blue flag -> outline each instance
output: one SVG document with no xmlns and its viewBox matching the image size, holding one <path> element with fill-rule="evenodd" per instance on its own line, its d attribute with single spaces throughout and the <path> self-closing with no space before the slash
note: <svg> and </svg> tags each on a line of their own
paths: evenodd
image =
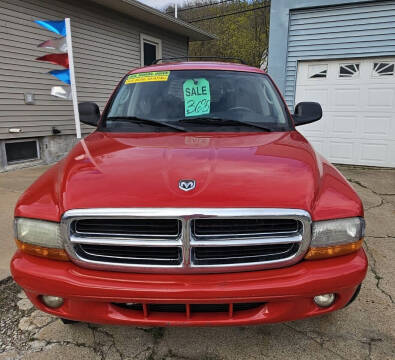
<svg viewBox="0 0 395 360">
<path fill-rule="evenodd" d="M 70 84 L 70 74 L 69 69 L 64 69 L 66 70 L 53 70 L 49 72 L 49 73 L 57 78 L 63 82 L 67 84 Z"/>
<path fill-rule="evenodd" d="M 35 22 L 48 30 L 53 32 L 57 34 L 62 36 L 66 36 L 66 31 L 65 20 L 54 21 L 46 20 L 36 20 Z"/>
</svg>

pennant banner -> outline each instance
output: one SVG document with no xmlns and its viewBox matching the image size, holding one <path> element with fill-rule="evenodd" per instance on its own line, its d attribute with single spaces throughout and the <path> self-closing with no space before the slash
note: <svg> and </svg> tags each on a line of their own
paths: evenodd
<svg viewBox="0 0 395 360">
<path fill-rule="evenodd" d="M 56 65 L 60 65 L 67 69 L 69 68 L 69 63 L 68 54 L 66 53 L 64 54 L 48 54 L 35 59 L 38 61 L 46 61 L 52 63 Z"/>
<path fill-rule="evenodd" d="M 54 50 L 64 53 L 68 52 L 67 51 L 67 44 L 66 37 L 62 37 L 60 38 L 56 38 L 48 40 L 38 45 L 38 47 L 47 49 Z"/>
<path fill-rule="evenodd" d="M 57 21 L 45 20 L 36 20 L 35 23 L 50 31 L 62 36 L 61 38 L 50 39 L 39 44 L 38 47 L 62 52 L 60 53 L 47 54 L 35 59 L 38 61 L 45 61 L 57 65 L 63 66 L 65 70 L 52 70 L 48 72 L 50 74 L 66 84 L 71 85 L 66 87 L 58 86 L 51 87 L 51 95 L 66 100 L 72 100 L 76 132 L 76 136 L 79 140 L 81 137 L 81 130 L 79 113 L 78 108 L 77 89 L 76 87 L 73 54 L 70 18 L 65 18 L 67 19 Z"/>
<path fill-rule="evenodd" d="M 68 86 L 64 87 L 60 86 L 53 86 L 51 90 L 51 95 L 62 99 L 68 100 L 72 100 L 71 88 Z"/>
<path fill-rule="evenodd" d="M 57 78 L 63 82 L 69 85 L 71 84 L 70 77 L 70 73 L 69 69 L 64 69 L 66 70 L 51 70 L 49 73 Z"/>
<path fill-rule="evenodd" d="M 56 21 L 44 20 L 36 20 L 35 22 L 40 25 L 46 29 L 55 33 L 62 36 L 66 36 L 66 29 L 65 20 Z"/>
</svg>

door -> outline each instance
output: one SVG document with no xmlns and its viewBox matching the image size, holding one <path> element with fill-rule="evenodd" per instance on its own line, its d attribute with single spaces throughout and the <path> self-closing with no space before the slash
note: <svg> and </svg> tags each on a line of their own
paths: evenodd
<svg viewBox="0 0 395 360">
<path fill-rule="evenodd" d="M 141 45 L 140 43 L 141 49 L 140 47 L 141 55 L 141 66 L 146 66 L 153 65 L 154 61 L 162 58 L 162 44 L 161 40 L 145 34 L 140 34 L 140 39 Z"/>
<path fill-rule="evenodd" d="M 317 122 L 297 128 L 320 153 L 333 163 L 395 167 L 395 76 L 394 72 L 395 58 L 384 59 L 361 59 L 312 62 L 299 62 L 298 66 L 295 104 L 302 101 L 316 101 L 320 103 L 323 109 L 323 118 Z"/>
</svg>

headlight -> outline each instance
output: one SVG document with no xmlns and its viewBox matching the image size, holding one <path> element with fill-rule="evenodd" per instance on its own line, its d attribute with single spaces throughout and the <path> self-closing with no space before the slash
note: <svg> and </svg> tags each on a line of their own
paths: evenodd
<svg viewBox="0 0 395 360">
<path fill-rule="evenodd" d="M 60 230 L 60 224 L 55 222 L 45 221 L 26 218 L 15 218 L 15 232 L 16 242 L 19 249 L 32 255 L 50 258 L 58 260 L 67 260 L 69 259 L 63 248 Z"/>
<path fill-rule="evenodd" d="M 365 225 L 363 218 L 356 217 L 354 218 L 350 218 L 331 220 L 314 222 L 312 229 L 312 238 L 311 247 L 324 247 L 336 245 L 340 245 L 355 242 L 364 237 Z"/>
<path fill-rule="evenodd" d="M 26 243 L 47 247 L 54 248 L 63 248 L 62 242 L 60 234 L 60 227 L 59 223 L 52 222 L 25 218 L 17 218 L 15 221 L 16 238 L 20 241 Z"/>
<path fill-rule="evenodd" d="M 310 249 L 305 258 L 308 259 L 317 259 L 343 255 L 356 251 L 361 247 L 365 231 L 365 222 L 363 218 L 357 217 L 352 218 L 348 218 L 313 222 L 312 228 L 312 239 Z"/>
</svg>

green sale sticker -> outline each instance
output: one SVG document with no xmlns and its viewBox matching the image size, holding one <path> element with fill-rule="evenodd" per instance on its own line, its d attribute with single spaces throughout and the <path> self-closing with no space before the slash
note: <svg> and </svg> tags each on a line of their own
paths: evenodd
<svg viewBox="0 0 395 360">
<path fill-rule="evenodd" d="M 184 98 L 185 108 L 185 116 L 189 117 L 202 115 L 210 113 L 210 103 L 211 99 L 210 92 L 210 85 L 208 81 L 203 78 L 198 79 L 190 79 L 184 82 L 183 87 Z"/>
</svg>

